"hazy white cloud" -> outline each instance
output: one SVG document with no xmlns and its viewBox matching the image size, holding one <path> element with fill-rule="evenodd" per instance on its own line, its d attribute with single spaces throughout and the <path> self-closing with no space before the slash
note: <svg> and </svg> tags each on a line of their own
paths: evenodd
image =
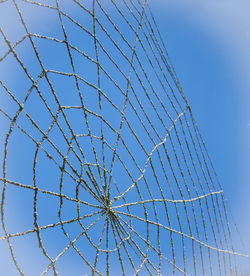
<svg viewBox="0 0 250 276">
<path fill-rule="evenodd" d="M 178 0 L 174 1 L 170 0 L 151 0 L 150 3 L 157 12 L 169 14 L 174 13 L 185 16 L 186 19 L 200 25 L 203 29 L 216 35 L 221 42 L 225 44 L 225 50 L 229 50 L 235 58 L 240 60 L 240 62 L 245 64 L 249 69 L 250 59 L 250 54 L 249 50 L 250 42 L 250 18 L 249 14 L 250 8 L 250 1 L 240 0 L 227 0 L 229 1 L 219 0 L 202 1 L 196 0 Z"/>
</svg>

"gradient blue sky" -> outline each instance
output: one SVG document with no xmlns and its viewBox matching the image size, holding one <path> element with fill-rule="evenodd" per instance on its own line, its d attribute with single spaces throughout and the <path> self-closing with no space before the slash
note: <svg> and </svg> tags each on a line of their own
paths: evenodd
<svg viewBox="0 0 250 276">
<path fill-rule="evenodd" d="M 250 1 L 236 0 L 222 1 L 214 0 L 208 1 L 186 0 L 168 1 L 155 0 L 151 2 L 159 23 L 160 28 L 170 56 L 185 93 L 190 103 L 215 166 L 236 222 L 239 226 L 249 253 L 250 247 L 250 136 L 250 20 L 249 14 L 250 10 Z"/>
<path fill-rule="evenodd" d="M 151 0 L 151 5 L 171 59 L 184 91 L 189 101 L 218 174 L 236 222 L 239 227 L 248 252 L 250 251 L 250 202 L 249 198 L 250 192 L 249 178 L 250 172 L 250 68 L 250 2 L 243 0 L 211 0 L 206 2 L 195 0 Z M 0 23 L 4 25 L 4 14 L 0 19 Z M 12 71 L 7 70 L 0 74 L 8 74 Z M 34 23 L 39 24 L 39 20 L 34 18 Z M 18 31 L 13 29 L 13 33 Z"/>
</svg>

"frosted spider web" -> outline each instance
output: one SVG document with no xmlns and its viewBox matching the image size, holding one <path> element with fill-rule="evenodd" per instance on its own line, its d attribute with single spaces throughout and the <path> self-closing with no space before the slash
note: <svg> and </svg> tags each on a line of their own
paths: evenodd
<svg viewBox="0 0 250 276">
<path fill-rule="evenodd" d="M 13 29 L 1 22 L 1 42 L 0 63 L 1 69 L 11 67 L 11 74 L 2 74 L 0 81 L 2 102 L 0 109 L 1 121 L 6 123 L 1 138 L 2 169 L 1 184 L 1 216 L 2 234 L 0 242 L 7 244 L 17 272 L 24 276 L 28 270 L 27 261 L 36 263 L 35 275 L 64 275 L 65 264 L 71 267 L 72 274 L 91 275 L 230 275 L 238 273 L 237 260 L 244 255 L 237 252 L 232 240 L 232 228 L 237 226 L 230 224 L 223 192 L 187 100 L 183 93 L 147 1 L 132 0 L 112 1 L 91 0 L 79 1 L 46 1 L 11 0 L 2 2 L 0 8 L 10 13 Z M 32 18 L 40 18 L 39 22 L 32 21 Z"/>
</svg>

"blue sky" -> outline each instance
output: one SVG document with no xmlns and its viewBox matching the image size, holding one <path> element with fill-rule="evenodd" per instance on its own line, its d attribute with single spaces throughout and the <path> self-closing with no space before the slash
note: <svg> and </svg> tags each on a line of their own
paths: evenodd
<svg viewBox="0 0 250 276">
<path fill-rule="evenodd" d="M 249 199 L 250 191 L 249 179 L 250 171 L 250 89 L 250 21 L 249 14 L 250 6 L 249 1 L 180 1 L 165 1 L 155 0 L 153 6 L 158 18 L 160 27 L 172 61 L 174 65 L 185 93 L 191 105 L 200 127 L 204 139 L 207 145 L 235 219 L 239 226 L 249 251 L 250 245 L 249 233 L 250 229 L 250 203 Z"/>
<path fill-rule="evenodd" d="M 250 247 L 250 240 L 248 236 L 250 229 L 249 219 L 250 215 L 249 186 L 250 144 L 250 99 L 249 94 L 250 84 L 249 80 L 250 56 L 249 50 L 250 46 L 250 35 L 249 31 L 250 23 L 248 13 L 250 6 L 246 1 L 211 1 L 207 3 L 196 1 L 186 1 L 182 0 L 174 1 L 155 0 L 150 3 L 171 59 L 185 94 L 189 101 L 194 115 L 197 121 L 222 185 L 235 220 L 241 232 L 248 251 Z M 53 19 L 48 15 L 47 24 L 43 24 L 46 15 L 35 17 L 31 14 L 28 18 L 35 32 L 47 31 L 49 23 L 52 35 L 61 34 L 53 26 Z M 22 31 L 14 21 L 10 24 L 10 16 L 3 8 L 0 22 L 1 26 L 8 31 L 10 41 L 15 41 Z M 14 63 L 8 62 L 0 69 L 1 78 L 10 83 L 13 89 L 21 88 L 20 82 L 11 82 L 12 76 L 18 76 Z M 27 176 L 22 173 L 22 167 L 17 157 L 26 154 L 26 163 L 33 158 L 24 150 L 12 152 L 13 160 L 11 166 L 19 178 L 20 182 L 25 182 Z M 22 216 L 9 223 L 14 230 L 16 225 L 23 225 L 23 232 L 32 219 Z M 7 247 L 0 249 L 6 258 L 2 260 L 7 271 L 14 271 L 13 267 L 8 262 L 9 255 Z M 20 206 L 29 214 L 29 206 L 33 205 L 31 200 L 29 203 L 29 195 L 23 193 L 22 199 L 27 201 L 27 207 L 23 206 L 23 201 L 19 201 Z M 20 247 L 36 255 L 36 246 L 30 242 L 30 247 L 24 247 L 22 239 L 19 239 Z M 58 48 L 53 51 L 51 56 L 47 56 L 47 65 L 53 64 L 53 54 L 56 50 L 58 55 L 64 55 Z M 22 50 L 23 58 L 31 59 L 29 49 L 24 46 Z M 38 65 L 29 63 L 32 74 L 36 76 Z M 63 59 L 57 59 L 59 69 L 67 66 Z M 35 110 L 33 106 L 30 110 L 34 116 L 41 116 L 41 111 Z M 95 98 L 91 98 L 88 103 L 90 107 L 94 109 Z M 91 55 L 93 50 L 85 42 L 87 52 Z M 44 182 L 48 181 L 44 173 L 39 175 Z M 104 114 L 111 119 L 116 120 L 114 114 Z M 53 202 L 47 203 L 51 211 L 55 206 Z M 38 259 L 34 258 L 34 266 L 31 270 L 35 271 Z M 2 97 L 2 103 L 8 105 L 7 97 Z M 9 216 L 14 217 L 17 209 L 10 211 Z M 66 262 L 65 272 L 73 268 Z M 47 52 L 41 47 L 40 52 L 46 56 Z M 4 130 L 7 126 L 2 120 L 1 126 Z M 46 126 L 46 115 L 44 111 L 43 122 Z M 13 193 L 12 197 L 18 199 L 19 195 Z M 51 233 L 50 240 L 57 239 Z M 75 43 L 80 45 L 81 41 L 76 39 Z M 49 179 L 55 179 L 52 172 Z M 2 48 L 1 53 L 5 52 L 7 48 Z M 1 142 L 1 154 L 4 146 Z M 58 145 L 64 142 L 57 140 Z M 10 113 L 13 108 L 9 106 Z M 71 85 L 65 81 L 65 85 Z M 24 88 L 26 83 L 22 83 Z M 75 100 L 63 98 L 66 100 Z"/>
</svg>

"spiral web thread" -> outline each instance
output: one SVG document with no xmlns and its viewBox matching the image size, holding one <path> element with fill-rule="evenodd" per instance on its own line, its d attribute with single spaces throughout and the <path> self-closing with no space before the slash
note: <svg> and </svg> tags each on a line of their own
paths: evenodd
<svg viewBox="0 0 250 276">
<path fill-rule="evenodd" d="M 23 32 L 19 39 L 9 38 L 7 29 L 1 26 L 0 32 L 4 51 L 0 57 L 0 68 L 13 61 L 18 69 L 16 86 L 7 78 L 1 76 L 1 95 L 8 103 L 0 108 L 1 120 L 8 122 L 2 141 L 2 178 L 1 219 L 3 234 L 0 238 L 1 243 L 7 242 L 16 268 L 21 275 L 26 275 L 15 249 L 17 240 L 35 235 L 38 242 L 43 267 L 41 271 L 37 268 L 36 273 L 58 275 L 67 254 L 78 260 L 80 272 L 89 275 L 231 275 L 238 273 L 237 259 L 244 254 L 237 253 L 232 241 L 232 231 L 223 192 L 187 100 L 183 93 L 147 1 L 132 0 L 112 1 L 91 0 L 85 1 L 12 1 L 2 2 L 1 7 L 15 11 L 15 17 Z M 7 209 L 18 200 L 11 195 L 14 188 L 21 197 L 27 190 L 27 203 L 33 211 L 32 225 L 24 231 L 9 232 Z M 51 15 L 56 23 L 41 24 L 44 29 L 35 29 L 28 19 L 30 15 L 40 11 Z M 16 145 L 23 149 L 26 156 L 32 155 L 30 162 L 28 157 L 23 166 L 15 153 Z M 13 158 L 19 160 L 22 174 L 21 178 L 9 168 Z M 54 252 L 49 245 L 48 230 L 58 235 L 58 242 L 54 242 L 53 248 L 61 248 Z M 49 216 L 53 220 L 53 209 L 57 220 L 52 223 L 42 224 Z M 45 32 L 54 30 L 54 36 Z M 23 54 L 28 47 L 28 55 Z M 53 207 L 48 207 L 51 199 Z"/>
</svg>

